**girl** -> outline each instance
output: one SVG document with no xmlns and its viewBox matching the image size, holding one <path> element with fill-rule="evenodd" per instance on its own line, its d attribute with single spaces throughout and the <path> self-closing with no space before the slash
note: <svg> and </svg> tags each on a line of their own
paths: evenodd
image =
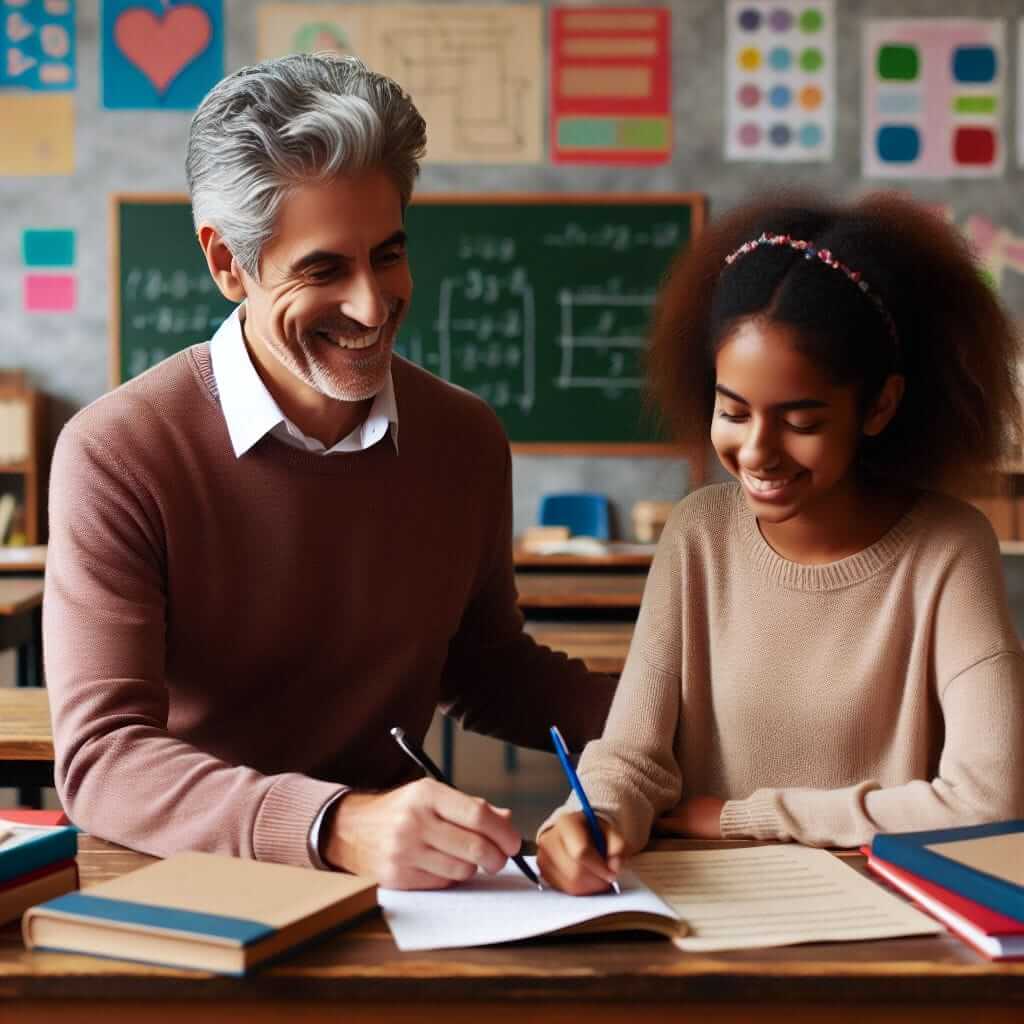
<svg viewBox="0 0 1024 1024">
<path fill-rule="evenodd" d="M 580 779 L 606 829 L 608 861 L 598 857 L 577 804 L 568 803 L 541 827 L 538 861 L 547 880 L 578 895 L 605 889 L 627 856 L 644 846 L 655 823 L 690 836 L 792 840 L 814 845 L 856 846 L 880 831 L 932 829 L 1024 815 L 1024 656 L 1007 608 L 997 541 L 980 512 L 950 495 L 1019 442 L 1015 330 L 954 229 L 908 199 L 874 195 L 848 207 L 755 202 L 721 221 L 695 241 L 670 274 L 656 313 L 649 365 L 654 394 L 683 441 L 707 435 L 734 482 L 701 488 L 676 506 L 657 550 L 625 669 L 602 738 L 588 745 L 579 764 Z"/>
</svg>

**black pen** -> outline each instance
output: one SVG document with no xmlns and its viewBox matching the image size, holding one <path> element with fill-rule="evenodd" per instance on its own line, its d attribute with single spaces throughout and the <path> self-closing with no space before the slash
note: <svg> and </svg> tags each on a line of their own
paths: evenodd
<svg viewBox="0 0 1024 1024">
<path fill-rule="evenodd" d="M 401 748 L 427 775 L 444 784 L 455 788 L 436 764 L 431 760 L 427 754 L 405 735 L 404 730 L 398 727 L 393 727 L 390 731 L 392 736 Z M 519 852 L 511 856 L 513 861 L 527 879 L 543 892 L 544 888 L 539 878 Z"/>
</svg>

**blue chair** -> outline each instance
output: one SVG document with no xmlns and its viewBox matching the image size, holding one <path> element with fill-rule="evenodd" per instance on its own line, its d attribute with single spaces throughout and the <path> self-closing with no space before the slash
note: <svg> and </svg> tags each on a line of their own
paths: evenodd
<svg viewBox="0 0 1024 1024">
<path fill-rule="evenodd" d="M 543 526 L 568 526 L 571 535 L 580 535 L 594 537 L 600 540 L 609 540 L 611 534 L 609 504 L 607 497 L 601 494 L 582 492 L 558 493 L 546 495 L 541 499 L 539 514 L 539 524 Z"/>
</svg>

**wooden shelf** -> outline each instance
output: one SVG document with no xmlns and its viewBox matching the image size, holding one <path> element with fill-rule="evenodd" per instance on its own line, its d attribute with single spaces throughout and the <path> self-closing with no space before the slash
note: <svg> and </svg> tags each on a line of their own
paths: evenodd
<svg viewBox="0 0 1024 1024">
<path fill-rule="evenodd" d="M 17 462 L 0 462 L 0 493 L 13 492 L 21 512 L 20 525 L 26 545 L 33 546 L 45 543 L 46 478 L 49 460 L 44 457 L 45 397 L 42 393 L 26 385 L 23 374 L 16 371 L 12 373 L 0 373 L 0 403 L 21 403 L 27 406 L 27 456 Z M 11 477 L 18 477 L 12 487 Z"/>
</svg>

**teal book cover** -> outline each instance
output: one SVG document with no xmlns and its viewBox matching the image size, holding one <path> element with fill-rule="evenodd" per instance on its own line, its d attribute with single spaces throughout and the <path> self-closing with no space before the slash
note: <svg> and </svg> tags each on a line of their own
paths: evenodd
<svg viewBox="0 0 1024 1024">
<path fill-rule="evenodd" d="M 872 854 L 984 906 L 1024 922 L 1024 819 L 1009 821 L 957 828 L 903 833 L 881 833 L 875 836 L 871 845 Z"/>
<path fill-rule="evenodd" d="M 4 818 L 0 814 L 0 884 L 55 862 L 74 859 L 77 853 L 77 841 L 78 829 L 73 826 L 38 826 Z"/>
</svg>

